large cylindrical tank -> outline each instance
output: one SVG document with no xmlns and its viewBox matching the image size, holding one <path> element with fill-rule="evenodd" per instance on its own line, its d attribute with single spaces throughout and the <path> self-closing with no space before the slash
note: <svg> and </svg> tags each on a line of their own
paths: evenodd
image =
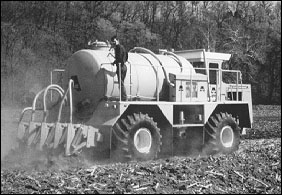
<svg viewBox="0 0 282 195">
<path fill-rule="evenodd" d="M 105 97 L 110 98 L 119 98 L 119 86 L 116 71 L 116 66 L 110 65 L 114 60 L 113 51 L 103 50 L 90 50 L 86 49 L 78 51 L 72 55 L 66 68 L 67 79 L 71 78 L 75 80 L 75 88 L 73 91 L 73 104 L 78 112 L 87 109 L 91 112 L 95 109 L 101 99 Z M 182 57 L 178 56 L 178 59 L 171 55 L 153 55 L 146 53 L 133 53 L 129 52 L 127 66 L 127 72 L 125 80 L 125 84 L 127 95 L 129 100 L 136 97 L 141 100 L 151 100 L 155 99 L 159 96 L 160 101 L 168 99 L 168 94 L 164 92 L 169 84 L 169 73 L 179 74 L 181 73 L 186 74 L 195 73 L 195 71 L 190 63 Z"/>
</svg>

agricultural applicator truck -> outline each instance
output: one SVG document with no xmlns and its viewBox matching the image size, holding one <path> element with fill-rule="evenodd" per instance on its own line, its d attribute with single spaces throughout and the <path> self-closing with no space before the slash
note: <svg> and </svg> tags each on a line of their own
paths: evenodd
<svg viewBox="0 0 282 195">
<path fill-rule="evenodd" d="M 67 156 L 74 155 L 86 150 L 106 154 L 111 158 L 123 161 L 138 160 L 149 160 L 168 155 L 189 154 L 196 150 L 203 151 L 207 154 L 230 153 L 238 148 L 241 134 L 245 128 L 251 128 L 253 118 L 252 117 L 251 85 L 243 84 L 240 71 L 222 69 L 222 64 L 230 58 L 230 54 L 207 52 L 203 49 L 199 50 L 189 50 L 170 52 L 162 49 L 158 55 L 145 48 L 137 47 L 129 51 L 127 66 L 127 74 L 124 82 L 127 94 L 128 101 L 121 101 L 119 86 L 116 69 L 112 64 L 115 58 L 112 50 L 104 42 L 96 42 L 95 48 L 79 50 L 72 55 L 67 66 L 62 73 L 64 77 L 62 86 L 53 83 L 42 90 L 35 97 L 32 106 L 24 109 L 21 115 L 18 130 L 18 138 L 20 147 L 30 147 L 55 153 L 63 152 Z M 43 109 L 36 109 L 40 98 L 43 102 Z M 52 93 L 52 102 L 47 104 L 47 99 Z"/>
</svg>

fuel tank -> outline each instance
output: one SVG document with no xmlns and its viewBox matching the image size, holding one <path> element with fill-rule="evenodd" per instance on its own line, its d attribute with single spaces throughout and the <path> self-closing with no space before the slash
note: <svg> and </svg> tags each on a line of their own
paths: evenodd
<svg viewBox="0 0 282 195">
<path fill-rule="evenodd" d="M 119 100 L 119 85 L 115 67 L 111 63 L 115 60 L 113 51 L 84 49 L 78 51 L 72 55 L 66 68 L 66 80 L 74 79 L 73 102 L 77 112 L 87 109 L 89 112 L 93 112 L 101 99 L 106 98 Z M 166 55 L 160 55 L 156 54 L 152 55 L 147 53 L 136 53 L 128 52 L 127 73 L 124 82 L 127 94 L 128 100 L 136 98 L 141 101 L 144 100 L 154 100 L 158 98 L 161 100 L 168 100 L 169 96 L 168 91 L 168 86 L 171 84 L 169 80 L 169 73 L 180 74 L 195 74 L 193 67 L 187 60 L 180 56 Z"/>
</svg>

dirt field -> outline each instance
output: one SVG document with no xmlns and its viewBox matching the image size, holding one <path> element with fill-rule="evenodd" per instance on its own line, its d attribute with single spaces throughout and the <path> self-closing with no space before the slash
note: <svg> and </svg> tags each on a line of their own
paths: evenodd
<svg viewBox="0 0 282 195">
<path fill-rule="evenodd" d="M 281 194 L 281 106 L 254 106 L 254 124 L 252 129 L 248 133 L 245 139 L 242 140 L 238 151 L 228 155 L 219 155 L 211 157 L 197 156 L 199 157 L 173 157 L 154 161 L 122 163 L 113 163 L 103 164 L 100 162 L 95 164 L 83 161 L 79 159 L 60 159 L 53 164 L 47 166 L 46 162 L 41 158 L 37 158 L 35 154 L 27 156 L 23 159 L 16 158 L 11 161 L 12 157 L 8 160 L 4 157 L 14 145 L 17 124 L 15 120 L 19 117 L 19 110 L 15 109 L 1 109 L 1 194 L 14 193 L 90 193 L 185 193 L 259 193 L 268 194 L 270 193 Z"/>
</svg>

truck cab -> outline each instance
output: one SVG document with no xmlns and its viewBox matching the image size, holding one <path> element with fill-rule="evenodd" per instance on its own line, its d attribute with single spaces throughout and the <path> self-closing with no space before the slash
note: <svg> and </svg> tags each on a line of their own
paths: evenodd
<svg viewBox="0 0 282 195">
<path fill-rule="evenodd" d="M 194 50 L 187 50 L 175 51 L 174 53 L 187 59 L 193 66 L 196 72 L 206 76 L 206 82 L 208 86 L 207 90 L 204 94 L 205 88 L 203 82 L 204 78 L 202 75 L 200 79 L 193 79 L 199 81 L 197 82 L 193 81 L 188 78 L 184 79 L 184 78 L 177 77 L 177 75 L 174 76 L 176 84 L 187 80 L 186 87 L 183 87 L 184 90 L 187 89 L 186 94 L 186 101 L 189 101 L 189 99 L 196 101 L 221 102 L 238 101 L 243 101 L 248 102 L 249 106 L 249 112 L 251 115 L 251 122 L 252 120 L 252 107 L 251 84 L 242 84 L 242 73 L 238 70 L 229 70 L 225 68 L 227 63 L 231 56 L 231 54 L 205 51 L 205 49 L 198 49 Z M 190 91 L 193 91 L 192 96 L 189 94 Z M 191 83 L 193 87 L 190 87 Z"/>
</svg>

